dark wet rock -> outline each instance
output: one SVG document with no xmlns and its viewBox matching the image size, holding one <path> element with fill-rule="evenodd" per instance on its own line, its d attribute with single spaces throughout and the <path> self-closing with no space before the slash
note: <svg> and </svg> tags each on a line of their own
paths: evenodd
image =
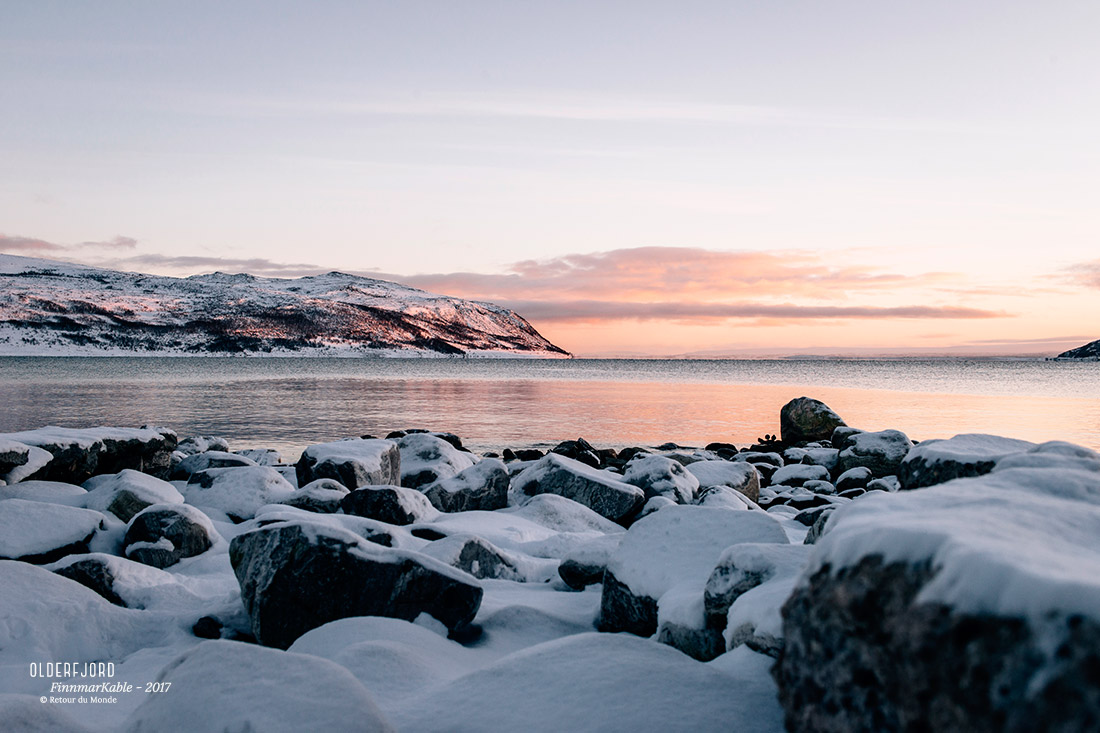
<svg viewBox="0 0 1100 733">
<path fill-rule="evenodd" d="M 725 642 L 720 632 L 706 628 L 697 628 L 671 622 L 662 622 L 659 627 L 657 634 L 657 641 L 675 648 L 697 660 L 705 662 L 715 659 L 726 651 Z"/>
<path fill-rule="evenodd" d="M 510 479 L 507 469 L 501 461 L 494 459 L 484 459 L 451 477 L 431 484 L 421 490 L 435 508 L 444 512 L 456 512 L 480 510 L 489 511 L 505 508 L 507 504 Z"/>
<path fill-rule="evenodd" d="M 594 468 L 599 468 L 602 464 L 597 450 L 583 438 L 579 438 L 575 440 L 563 441 L 553 448 L 550 452 L 561 455 Z"/>
<path fill-rule="evenodd" d="M 198 510 L 186 505 L 154 505 L 137 514 L 129 523 L 123 542 L 123 555 L 129 559 L 157 568 L 164 568 L 176 564 L 182 559 L 198 555 L 209 549 L 217 535 L 209 519 Z"/>
<path fill-rule="evenodd" d="M 863 430 L 848 426 L 840 426 L 835 429 L 830 439 L 831 445 L 838 450 L 846 447 L 851 436 L 864 432 Z"/>
<path fill-rule="evenodd" d="M 961 434 L 945 440 L 926 440 L 912 448 L 901 465 L 897 474 L 904 489 L 917 489 L 943 483 L 956 478 L 979 476 L 990 472 L 1000 459 L 1035 448 L 1035 443 L 996 436 L 976 434 Z"/>
<path fill-rule="evenodd" d="M 782 443 L 790 445 L 814 441 L 830 440 L 835 429 L 845 425 L 844 421 L 830 408 L 822 402 L 808 397 L 800 397 L 789 402 L 780 409 L 780 427 Z"/>
<path fill-rule="evenodd" d="M 820 508 L 822 510 L 817 515 L 804 540 L 803 544 L 810 545 L 814 544 L 825 534 L 831 514 L 838 508 L 837 505 L 827 505 Z"/>
<path fill-rule="evenodd" d="M 513 480 L 512 489 L 519 499 L 546 493 L 557 494 L 581 503 L 602 516 L 620 523 L 626 522 L 638 512 L 646 499 L 642 490 L 580 462 L 552 452 L 525 470 Z"/>
<path fill-rule="evenodd" d="M 515 451 L 515 455 L 519 461 L 536 461 L 544 457 L 545 452 L 534 449 L 523 449 Z"/>
<path fill-rule="evenodd" d="M 296 465 L 296 472 L 299 486 L 304 486 L 319 478 L 329 478 L 337 481 L 350 490 L 370 485 L 397 485 L 401 483 L 401 455 L 396 443 L 388 440 L 368 439 L 353 439 L 311 446 L 305 450 Z"/>
<path fill-rule="evenodd" d="M 437 511 L 423 494 L 413 489 L 397 486 L 369 486 L 352 491 L 341 499 L 341 507 L 346 514 L 364 517 L 400 526 L 431 520 L 437 516 Z"/>
<path fill-rule="evenodd" d="M 269 525 L 237 536 L 230 545 L 230 557 L 255 637 L 264 645 L 285 649 L 305 632 L 339 618 L 366 615 L 386 616 L 411 621 L 426 612 L 453 631 L 471 623 L 481 603 L 482 589 L 471 576 L 419 553 L 379 547 L 352 533 L 328 526 L 297 523 Z"/>
<path fill-rule="evenodd" d="M 210 616 L 204 616 L 196 621 L 192 628 L 192 632 L 196 637 L 206 639 L 216 639 L 221 638 L 221 633 L 224 625 L 217 618 Z"/>
<path fill-rule="evenodd" d="M 88 553 L 88 544 L 97 531 L 104 527 L 104 517 L 100 512 L 57 504 L 14 498 L 0 501 L 0 559 L 15 560 L 36 564 L 44 564 L 56 561 L 68 555 Z"/>
<path fill-rule="evenodd" d="M 869 468 L 875 478 L 897 475 L 903 460 L 914 445 L 905 434 L 896 430 L 886 430 L 878 432 L 863 432 L 852 435 L 847 438 L 844 449 L 840 451 L 838 469 L 843 472 L 859 467 Z"/>
</svg>

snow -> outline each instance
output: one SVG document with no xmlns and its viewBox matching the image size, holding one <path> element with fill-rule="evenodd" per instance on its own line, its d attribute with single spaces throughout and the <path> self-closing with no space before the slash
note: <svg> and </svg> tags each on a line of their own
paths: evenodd
<svg viewBox="0 0 1100 733">
<path fill-rule="evenodd" d="M 44 706 L 38 696 L 0 693 L 0 730 L 22 733 L 55 733 L 60 730 L 69 733 L 88 733 L 89 729 L 85 727 L 60 706 Z"/>
<path fill-rule="evenodd" d="M 999 459 L 1011 454 L 1030 450 L 1037 446 L 1033 443 L 1026 441 L 985 434 L 961 434 L 948 439 L 934 439 L 926 440 L 913 447 L 908 453 L 905 463 L 921 459 L 930 462 L 948 460 L 966 464 Z"/>
<path fill-rule="evenodd" d="M 85 449 L 107 440 L 120 442 L 134 440 L 144 443 L 162 438 L 162 428 L 130 428 L 108 427 L 84 428 L 78 429 L 53 426 L 48 426 L 38 429 L 6 434 L 1 437 L 38 447 L 46 445 L 70 445 Z"/>
<path fill-rule="evenodd" d="M 0 500 L 7 499 L 21 499 L 51 503 L 65 504 L 71 506 L 84 507 L 87 493 L 85 489 L 75 485 L 61 482 L 32 480 L 0 487 Z"/>
<path fill-rule="evenodd" d="M 83 485 L 87 491 L 85 507 L 104 513 L 119 491 L 127 490 L 139 499 L 149 504 L 182 504 L 185 498 L 172 484 L 147 474 L 129 469 L 125 469 L 121 473 L 96 476 L 89 479 Z"/>
<path fill-rule="evenodd" d="M 342 731 L 364 733 L 392 730 L 371 695 L 344 667 L 314 656 L 291 653 L 238 642 L 217 640 L 203 642 L 182 654 L 163 669 L 157 680 L 171 682 L 171 687 L 166 693 L 150 695 L 128 720 L 125 729 L 128 733 L 154 733 L 179 729 L 219 731 Z"/>
<path fill-rule="evenodd" d="M 803 579 L 827 565 L 833 570 L 854 565 L 867 556 L 881 556 L 886 563 L 931 561 L 937 575 L 919 592 L 918 602 L 939 602 L 965 612 L 1023 616 L 1038 624 L 1049 614 L 1080 614 L 1100 620 L 1100 547 L 1095 543 L 1100 531 L 1100 473 L 1076 469 L 1009 468 L 979 477 L 958 479 L 938 486 L 893 494 L 871 494 L 838 509 L 829 521 L 829 531 L 818 541 Z"/>
<path fill-rule="evenodd" d="M 390 714 L 398 729 L 429 732 L 451 730 L 498 732 L 523 730 L 527 733 L 573 731 L 695 731 L 721 729 L 752 731 L 782 731 L 782 713 L 774 698 L 774 685 L 769 678 L 743 674 L 732 663 L 729 671 L 701 664 L 668 647 L 629 635 L 587 633 L 549 642 L 512 654 L 492 665 L 410 698 L 401 709 Z"/>
<path fill-rule="evenodd" d="M 673 586 L 686 581 L 694 582 L 700 592 L 726 547 L 745 542 L 764 542 L 787 543 L 787 537 L 779 523 L 764 512 L 737 511 L 693 506 L 673 506 L 659 511 L 636 522 L 626 534 L 607 567 L 619 581 L 627 585 L 633 594 L 658 599 Z"/>
<path fill-rule="evenodd" d="M 211 507 L 241 518 L 250 518 L 264 505 L 281 501 L 291 497 L 296 489 L 271 467 L 246 466 L 208 469 L 194 476 L 182 489 L 183 497 L 188 504 L 200 507 Z M 212 486 L 204 488 L 197 480 L 201 475 L 213 479 Z"/>
<path fill-rule="evenodd" d="M 25 556 L 42 554 L 83 540 L 93 534 L 102 524 L 105 517 L 98 512 L 74 507 L 14 498 L 0 502 L 0 557 L 14 559 Z"/>
<path fill-rule="evenodd" d="M 486 486 L 492 475 L 500 470 L 507 470 L 504 464 L 499 459 L 482 459 L 454 475 L 437 481 L 429 486 L 421 487 L 425 491 L 430 489 L 451 494 L 469 490 L 479 490 Z"/>
<path fill-rule="evenodd" d="M 472 454 L 457 450 L 448 442 L 436 436 L 425 433 L 412 433 L 396 440 L 401 456 L 401 477 L 403 485 L 407 478 L 415 477 L 422 472 L 429 471 L 436 475 L 432 482 L 451 478 L 475 464 L 476 459 Z"/>
</svg>

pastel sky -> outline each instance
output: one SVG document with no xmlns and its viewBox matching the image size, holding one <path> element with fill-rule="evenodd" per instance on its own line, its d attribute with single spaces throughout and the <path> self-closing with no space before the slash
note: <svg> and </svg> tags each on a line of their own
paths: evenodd
<svg viewBox="0 0 1100 733">
<path fill-rule="evenodd" d="M 0 251 L 164 274 L 235 271 L 287 277 L 339 269 L 515 307 L 552 341 L 578 354 L 1053 353 L 1100 337 L 1100 4 L 1094 0 L 867 2 L 481 2 L 38 2 L 0 3 Z"/>
</svg>

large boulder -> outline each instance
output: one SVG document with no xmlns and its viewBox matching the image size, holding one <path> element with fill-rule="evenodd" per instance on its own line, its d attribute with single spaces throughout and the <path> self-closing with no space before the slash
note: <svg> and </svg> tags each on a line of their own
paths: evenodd
<svg viewBox="0 0 1100 733">
<path fill-rule="evenodd" d="M 648 637 L 657 632 L 659 599 L 676 586 L 686 584 L 698 595 L 698 627 L 703 627 L 702 595 L 705 584 L 725 547 L 744 542 L 765 542 L 788 543 L 787 537 L 778 521 L 763 512 L 739 511 L 693 506 L 669 506 L 637 521 L 627 532 L 609 560 L 604 576 L 599 623 L 600 630 L 613 632 L 624 631 Z"/>
<path fill-rule="evenodd" d="M 115 474 L 106 474 L 93 477 L 84 483 L 84 487 L 87 491 L 85 506 L 90 509 L 114 515 L 124 522 L 129 522 L 132 517 L 147 507 L 157 504 L 182 504 L 184 499 L 181 493 L 170 483 L 137 471 L 127 469 Z"/>
<path fill-rule="evenodd" d="M 412 621 L 422 614 L 430 615 L 453 631 L 471 623 L 480 605 L 483 590 L 471 576 L 419 553 L 381 547 L 351 532 L 334 526 L 301 522 L 280 522 L 241 533 L 230 544 L 230 559 L 241 588 L 242 599 L 255 636 L 262 644 L 285 649 L 305 632 L 336 619 L 364 615 L 386 616 Z"/>
<path fill-rule="evenodd" d="M 487 458 L 463 470 L 456 475 L 433 483 L 420 489 L 433 505 L 439 510 L 445 512 L 458 512 L 479 510 L 490 511 L 505 508 L 508 502 L 508 491 L 510 487 L 510 477 L 504 463 L 496 459 Z"/>
<path fill-rule="evenodd" d="M 50 563 L 67 555 L 88 552 L 88 544 L 97 530 L 105 526 L 104 517 L 101 513 L 85 509 L 50 503 L 13 498 L 0 501 L 0 559 L 18 560 L 38 564 Z"/>
<path fill-rule="evenodd" d="M 354 490 L 342 498 L 341 507 L 345 514 L 364 517 L 400 526 L 421 522 L 430 521 L 438 516 L 438 512 L 424 495 L 416 490 L 398 486 L 369 486 Z"/>
<path fill-rule="evenodd" d="M 897 473 L 903 489 L 916 489 L 944 483 L 956 478 L 979 476 L 990 472 L 998 461 L 1012 454 L 1025 452 L 1035 448 L 1035 444 L 1026 441 L 985 434 L 961 434 L 948 439 L 935 439 L 925 440 L 911 449 L 901 464 Z"/>
<path fill-rule="evenodd" d="M 782 442 L 789 445 L 817 441 L 829 441 L 835 428 L 845 426 L 844 421 L 834 411 L 821 401 L 806 397 L 799 397 L 782 406 L 780 413 L 780 429 Z"/>
<path fill-rule="evenodd" d="M 1047 466 L 1040 468 L 1013 468 L 917 491 L 871 494 L 837 510 L 830 518 L 828 531 L 816 544 L 809 564 L 783 610 L 786 644 L 774 672 L 790 730 L 956 730 L 979 731 L 1090 730 L 1100 718 L 1100 689 L 1095 682 L 1100 656 L 1100 472 Z"/>
<path fill-rule="evenodd" d="M 123 729 L 128 733 L 156 733 L 169 730 L 185 730 L 199 733 L 233 731 L 324 731 L 328 733 L 388 733 L 393 730 L 366 689 L 346 668 L 316 656 L 283 652 L 234 641 L 213 640 L 201 643 L 183 652 L 162 669 L 155 681 L 172 685 L 167 693 L 146 695 L 142 703 L 129 717 Z"/>
<path fill-rule="evenodd" d="M 700 482 L 693 473 L 688 472 L 682 464 L 665 456 L 638 454 L 626 464 L 623 481 L 638 487 L 644 491 L 647 499 L 657 496 L 665 496 L 680 504 L 691 504 L 700 486 Z"/>
<path fill-rule="evenodd" d="M 79 484 L 94 475 L 116 473 L 127 468 L 145 472 L 163 479 L 168 477 L 172 453 L 178 443 L 174 431 L 158 428 L 118 428 L 102 427 L 82 429 L 51 427 L 0 436 L 7 439 L 42 449 L 51 454 L 52 459 L 34 473 L 23 478 L 58 481 Z"/>
<path fill-rule="evenodd" d="M 456 449 L 452 443 L 444 439 L 428 433 L 413 433 L 397 439 L 396 443 L 400 451 L 401 463 L 400 485 L 410 488 L 419 488 L 455 476 L 475 463 L 476 459 L 472 454 Z"/>
<path fill-rule="evenodd" d="M 397 444 L 391 440 L 368 439 L 350 439 L 310 446 L 302 454 L 296 466 L 298 485 L 303 486 L 319 478 L 328 478 L 336 480 L 350 490 L 369 485 L 398 485 L 401 479 L 401 456 Z"/>
<path fill-rule="evenodd" d="M 188 504 L 220 510 L 236 520 L 250 519 L 259 509 L 268 504 L 277 503 L 293 497 L 295 489 L 277 470 L 269 467 L 252 466 L 250 467 L 212 468 L 193 474 L 183 488 L 183 496 Z"/>
<path fill-rule="evenodd" d="M 625 522 L 640 510 L 645 501 L 645 494 L 641 489 L 618 479 L 607 473 L 556 453 L 550 453 L 515 477 L 512 484 L 512 491 L 519 501 L 535 495 L 548 493 L 566 497 L 586 506 L 602 516 L 616 522 Z"/>
<path fill-rule="evenodd" d="M 870 470 L 875 479 L 898 474 L 902 462 L 913 447 L 912 441 L 902 432 L 895 430 L 885 430 L 878 432 L 863 432 L 854 434 L 848 437 L 838 457 L 838 470 L 843 473 L 858 467 L 864 467 Z"/>
<path fill-rule="evenodd" d="M 164 568 L 176 564 L 182 559 L 201 554 L 211 547 L 219 536 L 207 516 L 193 507 L 181 504 L 165 504 L 147 507 L 133 517 L 129 522 L 123 541 L 123 555 L 129 559 L 158 568 Z"/>
</svg>

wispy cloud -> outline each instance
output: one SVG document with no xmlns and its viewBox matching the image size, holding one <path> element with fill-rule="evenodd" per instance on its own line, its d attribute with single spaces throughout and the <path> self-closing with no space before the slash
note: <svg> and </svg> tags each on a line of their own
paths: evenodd
<svg viewBox="0 0 1100 733">
<path fill-rule="evenodd" d="M 1100 289 L 1100 259 L 1072 264 L 1064 269 L 1060 274 L 1061 280 L 1091 288 L 1095 288 Z"/>
<path fill-rule="evenodd" d="M 137 241 L 131 237 L 117 236 L 109 240 L 97 241 L 87 241 L 71 244 L 61 244 L 35 238 L 0 234 L 0 251 L 11 253 L 30 253 L 56 255 L 67 252 L 73 252 L 86 249 L 105 249 L 109 250 L 130 249 L 136 249 Z"/>
</svg>

